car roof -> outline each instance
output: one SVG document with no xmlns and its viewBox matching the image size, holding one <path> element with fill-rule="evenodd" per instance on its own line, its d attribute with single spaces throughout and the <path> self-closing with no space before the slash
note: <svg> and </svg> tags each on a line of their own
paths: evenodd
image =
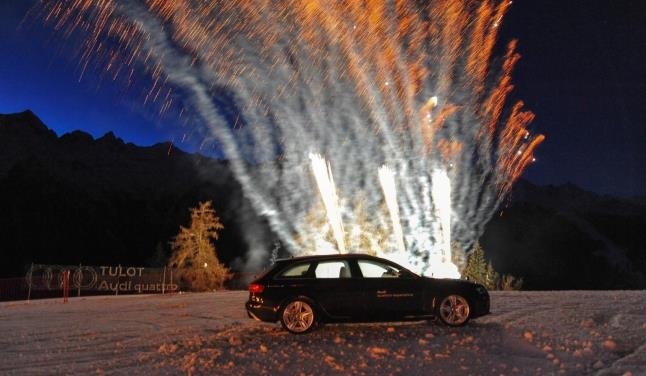
<svg viewBox="0 0 646 376">
<path fill-rule="evenodd" d="M 361 253 L 345 253 L 343 254 L 337 254 L 315 255 L 295 256 L 293 257 L 277 259 L 276 263 L 290 262 L 299 261 L 313 261 L 317 260 L 338 259 L 355 259 L 359 258 L 389 261 L 369 254 Z"/>
</svg>

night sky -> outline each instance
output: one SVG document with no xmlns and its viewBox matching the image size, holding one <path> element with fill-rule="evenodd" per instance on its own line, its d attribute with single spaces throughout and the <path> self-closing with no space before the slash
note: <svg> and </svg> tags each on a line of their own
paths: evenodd
<svg viewBox="0 0 646 376">
<path fill-rule="evenodd" d="M 646 1 L 612 0 L 598 1 L 516 0 L 505 19 L 500 40 L 506 42 L 513 38 L 519 39 L 518 50 L 522 56 L 513 75 L 516 88 L 511 97 L 524 100 L 526 108 L 536 112 L 536 119 L 531 126 L 531 131 L 545 134 L 546 139 L 536 152 L 537 161 L 526 170 L 524 177 L 539 185 L 572 183 L 598 193 L 626 196 L 646 195 L 646 38 Z M 71 56 L 74 51 L 72 43 L 63 43 L 50 27 L 33 21 L 19 26 L 36 0 L 0 0 L 0 113 L 11 113 L 30 109 L 60 135 L 79 128 L 98 138 L 110 130 L 125 141 L 144 146 L 167 140 L 175 142 L 178 147 L 191 151 L 195 146 L 182 140 L 187 131 L 173 119 L 161 118 L 145 107 L 140 93 L 99 77 L 93 69 L 80 80 L 80 66 Z"/>
</svg>

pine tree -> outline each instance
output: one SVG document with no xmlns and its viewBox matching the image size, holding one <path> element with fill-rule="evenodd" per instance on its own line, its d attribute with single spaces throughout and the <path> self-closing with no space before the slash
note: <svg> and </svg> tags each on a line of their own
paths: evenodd
<svg viewBox="0 0 646 376">
<path fill-rule="evenodd" d="M 500 277 L 498 272 L 494 270 L 492 263 L 489 261 L 486 268 L 485 279 L 483 283 L 486 288 L 491 290 L 495 290 L 499 289 L 499 281 Z"/>
<path fill-rule="evenodd" d="M 229 269 L 218 260 L 215 247 L 213 241 L 219 239 L 219 233 L 224 227 L 212 206 L 212 201 L 199 202 L 199 206 L 191 209 L 191 225 L 187 228 L 180 225 L 180 231 L 170 243 L 172 252 L 168 265 L 173 268 L 177 268 L 177 273 L 181 283 L 194 291 L 208 291 L 222 288 L 224 283 L 232 276 Z"/>
<path fill-rule="evenodd" d="M 487 278 L 487 263 L 484 256 L 484 250 L 477 241 L 471 253 L 468 257 L 466 266 L 462 274 L 463 278 L 476 282 L 484 284 Z"/>
<path fill-rule="evenodd" d="M 484 250 L 477 241 L 472 252 L 468 257 L 466 266 L 462 273 L 463 278 L 482 284 L 489 290 L 520 290 L 523 282 L 522 278 L 517 278 L 511 275 L 505 274 L 501 276 L 494 268 L 492 262 L 486 260 Z"/>
<path fill-rule="evenodd" d="M 517 278 L 511 275 L 507 274 L 503 274 L 501 278 L 500 285 L 500 289 L 504 291 L 512 291 L 519 290 L 522 288 L 523 280 L 522 278 Z"/>
</svg>

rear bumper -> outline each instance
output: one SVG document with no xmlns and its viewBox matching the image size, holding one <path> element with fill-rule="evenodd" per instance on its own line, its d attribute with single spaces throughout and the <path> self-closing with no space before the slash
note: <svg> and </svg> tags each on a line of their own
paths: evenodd
<svg viewBox="0 0 646 376">
<path fill-rule="evenodd" d="M 272 307 L 268 307 L 256 302 L 248 301 L 245 304 L 248 316 L 258 321 L 271 322 L 276 322 L 278 319 L 277 315 L 277 311 Z"/>
</svg>

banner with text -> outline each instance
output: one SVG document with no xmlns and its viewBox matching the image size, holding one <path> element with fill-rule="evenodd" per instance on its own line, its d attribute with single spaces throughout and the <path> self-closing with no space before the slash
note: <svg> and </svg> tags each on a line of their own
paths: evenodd
<svg viewBox="0 0 646 376">
<path fill-rule="evenodd" d="M 69 287 L 71 291 L 78 291 L 79 295 L 81 291 L 124 293 L 158 293 L 177 292 L 179 288 L 177 282 L 173 280 L 174 269 L 168 268 L 156 268 L 125 266 L 92 266 L 50 265 L 34 264 L 27 273 L 26 280 L 29 289 L 34 291 L 51 290 L 63 290 L 65 271 L 69 271 Z"/>
</svg>

